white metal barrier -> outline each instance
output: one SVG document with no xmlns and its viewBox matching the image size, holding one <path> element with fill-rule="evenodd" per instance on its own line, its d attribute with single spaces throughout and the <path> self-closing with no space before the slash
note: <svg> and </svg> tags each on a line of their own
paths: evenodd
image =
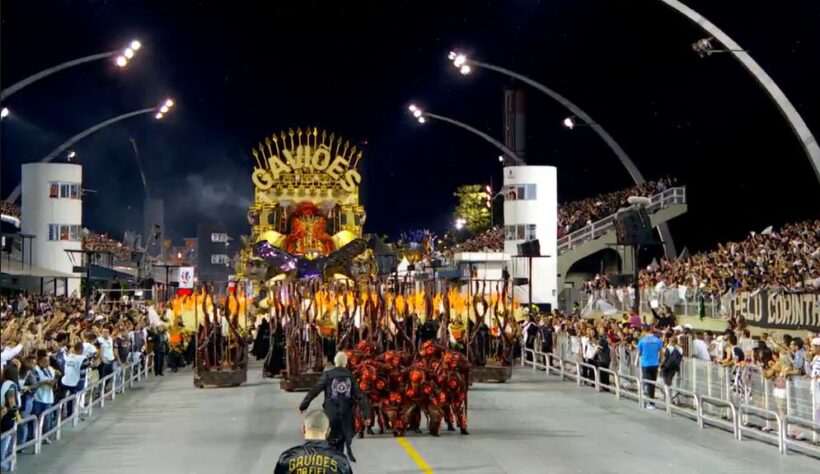
<svg viewBox="0 0 820 474">
<path fill-rule="evenodd" d="M 656 398 L 651 401 L 661 405 L 669 417 L 678 414 L 695 421 L 702 430 L 707 425 L 730 431 L 739 442 L 745 436 L 776 444 L 782 455 L 790 450 L 820 457 L 820 446 L 816 445 L 817 436 L 820 431 L 820 423 L 797 415 L 808 411 L 804 409 L 792 413 L 790 399 L 783 403 L 785 413 L 770 409 L 767 392 L 755 395 L 754 388 L 747 390 L 749 384 L 757 384 L 765 388 L 768 382 L 756 367 L 739 367 L 740 373 L 734 373 L 730 368 L 707 362 L 690 359 L 688 377 L 684 366 L 676 378 L 677 382 L 672 387 L 659 380 L 645 380 L 629 355 L 620 350 L 616 360 L 611 361 L 614 370 L 579 361 L 567 338 L 558 337 L 552 348 L 558 353 L 547 354 L 533 349 L 523 349 L 522 366 L 531 365 L 534 371 L 542 368 L 547 376 L 558 375 L 562 380 L 571 379 L 579 387 L 587 380 L 600 392 L 604 390 L 615 395 L 617 399 L 628 398 L 638 402 L 642 408 L 647 398 L 643 388 L 647 385 L 652 385 L 661 391 L 662 398 Z M 789 438 L 788 425 L 794 425 L 806 428 L 812 432 L 815 443 L 808 443 Z M 820 411 L 816 406 L 820 379 L 813 379 L 809 384 L 812 414 L 820 418 Z M 759 419 L 761 428 L 770 428 L 773 421 L 777 426 L 773 435 L 756 428 L 754 423 L 750 423 L 751 417 Z M 582 376 L 582 367 L 591 370 L 594 378 L 590 380 Z M 602 372 L 611 376 L 609 383 L 601 383 Z M 788 381 L 786 393 L 792 391 L 789 384 L 794 385 L 796 381 Z M 704 363 L 703 371 L 695 370 L 700 362 Z M 758 406 L 761 399 L 767 406 Z M 702 383 L 696 383 L 699 376 Z"/>
<path fill-rule="evenodd" d="M 25 418 L 19 424 L 15 423 L 14 427 L 1 435 L 0 440 L 11 438 L 10 447 L 6 452 L 0 452 L 3 464 L 9 462 L 11 471 L 15 470 L 17 463 L 17 453 L 29 447 L 34 447 L 34 454 L 41 454 L 43 441 L 53 435 L 57 441 L 61 439 L 63 426 L 70 421 L 72 426 L 76 426 L 80 420 L 82 415 L 92 416 L 94 404 L 104 409 L 106 399 L 115 400 L 118 393 L 122 394 L 135 383 L 148 378 L 153 372 L 153 354 L 149 353 L 144 359 L 144 367 L 139 361 L 117 368 L 114 372 L 99 380 L 73 395 L 63 398 L 58 403 L 44 411 L 40 416 L 31 415 Z M 24 443 L 17 444 L 18 427 L 30 423 L 34 425 L 34 437 Z M 66 415 L 69 402 L 73 404 L 72 416 Z M 52 422 L 48 430 L 45 429 L 47 418 Z"/>
</svg>

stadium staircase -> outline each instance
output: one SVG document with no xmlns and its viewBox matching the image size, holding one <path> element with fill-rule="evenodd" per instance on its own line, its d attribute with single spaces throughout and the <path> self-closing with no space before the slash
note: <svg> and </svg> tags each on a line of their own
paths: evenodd
<svg viewBox="0 0 820 474">
<path fill-rule="evenodd" d="M 563 288 L 563 281 L 568 272 L 576 262 L 588 256 L 608 248 L 614 248 L 617 242 L 614 223 L 615 213 L 573 232 L 559 239 L 557 247 L 559 257 L 558 262 L 559 288 Z M 651 196 L 647 210 L 650 215 L 653 228 L 685 213 L 687 209 L 686 187 L 675 187 Z M 622 249 L 618 251 L 622 259 L 622 273 L 631 272 L 632 260 L 629 248 L 625 253 Z"/>
</svg>

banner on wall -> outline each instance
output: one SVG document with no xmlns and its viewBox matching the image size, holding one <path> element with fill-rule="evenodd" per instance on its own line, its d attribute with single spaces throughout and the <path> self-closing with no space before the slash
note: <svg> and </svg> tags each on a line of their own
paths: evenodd
<svg viewBox="0 0 820 474">
<path fill-rule="evenodd" d="M 178 281 L 180 289 L 193 289 L 194 285 L 194 267 L 179 267 L 179 276 Z"/>
<path fill-rule="evenodd" d="M 748 324 L 763 328 L 820 331 L 820 293 L 791 293 L 774 290 L 760 290 L 762 291 L 736 293 L 729 301 L 729 315 L 738 312 L 744 317 Z"/>
</svg>

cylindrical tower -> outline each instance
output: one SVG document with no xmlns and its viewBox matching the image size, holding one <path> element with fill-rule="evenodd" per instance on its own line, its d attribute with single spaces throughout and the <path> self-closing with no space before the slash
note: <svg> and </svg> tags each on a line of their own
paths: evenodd
<svg viewBox="0 0 820 474">
<path fill-rule="evenodd" d="M 540 245 L 540 256 L 532 257 L 532 302 L 536 304 L 550 304 L 555 309 L 557 302 L 557 168 L 549 166 L 510 166 L 504 168 L 504 210 L 505 238 L 504 251 L 513 257 L 510 273 L 513 278 L 530 278 L 529 259 L 519 257 L 518 245 L 528 241 L 538 240 Z M 529 302 L 529 284 L 516 288 L 516 296 L 522 304 Z"/>
<path fill-rule="evenodd" d="M 22 232 L 36 236 L 32 242 L 32 265 L 64 273 L 73 273 L 73 264 L 66 250 L 81 250 L 82 210 L 82 166 L 78 164 L 64 163 L 31 163 L 22 165 Z M 80 278 L 70 278 L 68 282 L 68 293 L 79 290 Z M 83 261 L 76 261 L 75 265 L 82 265 Z M 58 286 L 58 293 L 63 289 Z"/>
</svg>

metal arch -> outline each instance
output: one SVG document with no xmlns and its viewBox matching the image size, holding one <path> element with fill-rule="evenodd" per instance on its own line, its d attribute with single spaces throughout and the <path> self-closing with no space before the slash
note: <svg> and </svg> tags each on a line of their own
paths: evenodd
<svg viewBox="0 0 820 474">
<path fill-rule="evenodd" d="M 617 156 L 636 184 L 644 184 L 646 181 L 633 162 L 622 148 L 609 133 L 580 108 L 560 94 L 529 78 L 513 71 L 495 65 L 467 59 L 467 64 L 495 71 L 514 78 L 531 86 L 546 94 L 569 110 L 597 133 Z M 657 228 L 663 242 L 665 255 L 669 258 L 676 258 L 677 254 L 669 227 L 666 223 L 660 223 Z"/>
<path fill-rule="evenodd" d="M 467 130 L 477 135 L 496 146 L 500 150 L 507 156 L 513 160 L 517 166 L 524 166 L 526 163 L 518 155 L 498 141 L 487 134 L 471 126 L 459 121 L 443 116 L 431 113 L 425 112 L 422 115 L 435 119 L 446 122 Z"/>
<path fill-rule="evenodd" d="M 157 108 L 153 107 L 135 111 L 118 116 L 99 123 L 72 137 L 62 144 L 53 150 L 40 161 L 42 163 L 48 163 L 75 143 L 103 128 L 119 121 L 135 116 L 154 112 Z M 5 201 L 13 203 L 20 197 L 23 183 L 19 183 L 5 200 Z"/>
<path fill-rule="evenodd" d="M 96 54 L 65 62 L 30 76 L 8 87 L 0 92 L 0 101 L 5 100 L 12 95 L 27 86 L 37 81 L 62 70 L 89 62 L 114 56 L 118 52 L 117 50 Z"/>
<path fill-rule="evenodd" d="M 820 147 L 805 122 L 781 89 L 759 64 L 730 37 L 719 28 L 696 11 L 677 0 L 660 0 L 665 4 L 684 15 L 699 26 L 726 47 L 753 76 L 766 91 L 779 108 L 799 140 L 809 159 L 819 183 L 820 181 Z"/>
</svg>

